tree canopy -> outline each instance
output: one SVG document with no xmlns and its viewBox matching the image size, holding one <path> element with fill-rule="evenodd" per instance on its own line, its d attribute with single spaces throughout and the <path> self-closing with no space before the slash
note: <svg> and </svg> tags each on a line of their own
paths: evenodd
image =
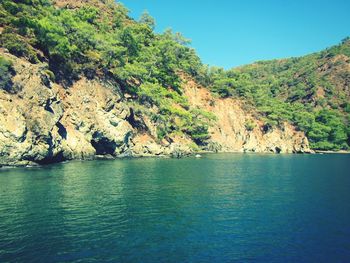
<svg viewBox="0 0 350 263">
<path fill-rule="evenodd" d="M 53 79 L 67 87 L 73 82 L 83 76 L 90 78 L 106 78 L 112 81 L 117 89 L 132 96 L 141 105 L 145 105 L 149 108 L 156 107 L 161 115 L 151 116 L 158 125 L 159 140 L 171 133 L 185 133 L 199 144 L 203 144 L 209 136 L 208 127 L 212 118 L 205 112 L 201 112 L 190 108 L 186 99 L 183 95 L 181 74 L 187 75 L 223 98 L 232 97 L 240 98 L 248 106 L 252 107 L 264 122 L 266 127 L 276 127 L 286 121 L 292 123 L 300 130 L 304 131 L 310 140 L 313 149 L 348 149 L 350 133 L 349 118 L 350 107 L 349 98 L 350 74 L 348 69 L 350 53 L 350 41 L 348 37 L 338 45 L 321 52 L 299 58 L 260 62 L 229 70 L 203 65 L 196 53 L 190 46 L 190 41 L 179 33 L 168 30 L 161 34 L 154 33 L 155 20 L 145 11 L 137 22 L 130 18 L 127 10 L 122 4 L 111 1 L 97 1 L 100 5 L 87 3 L 83 5 L 73 4 L 58 8 L 49 0 L 2 0 L 0 4 L 0 24 L 3 29 L 0 35 L 0 45 L 16 56 L 25 58 L 32 63 L 47 62 Z M 0 57 L 0 84 L 2 89 L 6 89 L 11 82 L 11 65 Z M 247 123 L 247 130 L 253 129 L 252 123 Z"/>
</svg>

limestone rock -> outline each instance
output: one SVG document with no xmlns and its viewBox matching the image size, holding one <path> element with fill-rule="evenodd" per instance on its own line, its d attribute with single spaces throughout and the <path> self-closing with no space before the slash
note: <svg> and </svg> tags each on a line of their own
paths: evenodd
<svg viewBox="0 0 350 263">
<path fill-rule="evenodd" d="M 274 129 L 265 131 L 263 123 L 254 117 L 253 112 L 248 112 L 244 110 L 244 106 L 241 101 L 230 98 L 224 99 L 218 98 L 214 98 L 208 90 L 199 86 L 194 81 L 188 81 L 185 89 L 185 93 L 188 98 L 191 105 L 201 108 L 214 114 L 217 118 L 216 123 L 210 127 L 211 138 L 206 148 L 207 150 L 217 152 L 217 151 L 226 152 L 260 152 L 283 153 L 302 153 L 310 152 L 309 143 L 304 133 L 296 131 L 294 127 L 285 122 L 279 129 L 275 128 Z M 246 127 L 246 123 L 254 123 L 255 127 L 251 130 Z"/>
<path fill-rule="evenodd" d="M 43 63 L 35 65 L 9 54 L 5 50 L 0 49 L 1 55 L 13 61 L 14 69 L 16 74 L 13 78 L 13 87 L 10 91 L 0 90 L 0 165 L 29 165 L 42 164 L 73 159 L 89 159 L 101 156 L 117 157 L 140 156 L 171 156 L 177 158 L 193 153 L 191 146 L 195 143 L 186 135 L 170 135 L 160 141 L 157 138 L 157 126 L 148 115 L 136 115 L 130 100 L 124 99 L 117 86 L 107 81 L 91 80 L 83 78 L 73 83 L 71 87 L 65 88 L 58 84 L 51 82 L 47 75 L 47 64 Z M 287 123 L 278 128 L 266 130 L 261 122 L 251 112 L 247 112 L 240 101 L 232 99 L 222 99 L 214 98 L 208 90 L 200 87 L 191 81 L 183 89 L 189 100 L 191 107 L 203 109 L 211 112 L 217 116 L 217 121 L 211 125 L 210 131 L 211 137 L 202 150 L 217 152 L 254 152 L 297 153 L 310 152 L 308 141 L 303 133 L 295 130 L 293 126 Z M 255 127 L 249 130 L 245 127 L 247 122 L 255 122 Z M 152 115 L 157 114 L 157 108 L 147 108 Z"/>
<path fill-rule="evenodd" d="M 35 163 L 40 164 L 72 159 L 82 159 L 93 158 L 98 154 L 118 156 L 129 149 L 129 143 L 135 131 L 126 119 L 130 113 L 129 108 L 120 102 L 121 97 L 117 89 L 105 83 L 83 79 L 77 82 L 68 90 L 43 77 L 46 64 L 34 65 L 8 54 L 4 54 L 7 58 L 12 60 L 16 74 L 12 82 L 19 88 L 14 94 L 0 90 L 0 165 L 29 165 Z"/>
</svg>

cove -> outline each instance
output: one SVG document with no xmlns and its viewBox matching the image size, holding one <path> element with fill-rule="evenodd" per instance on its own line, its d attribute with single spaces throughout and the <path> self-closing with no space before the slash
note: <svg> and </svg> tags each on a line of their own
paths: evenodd
<svg viewBox="0 0 350 263">
<path fill-rule="evenodd" d="M 282 262 L 346 262 L 350 260 L 350 176 L 349 172 L 350 156 L 337 154 L 327 155 L 270 155 L 248 154 L 207 154 L 201 158 L 169 159 L 146 158 L 142 159 L 105 160 L 82 162 L 76 161 L 26 169 L 18 168 L 0 170 L 0 262 Z"/>
</svg>

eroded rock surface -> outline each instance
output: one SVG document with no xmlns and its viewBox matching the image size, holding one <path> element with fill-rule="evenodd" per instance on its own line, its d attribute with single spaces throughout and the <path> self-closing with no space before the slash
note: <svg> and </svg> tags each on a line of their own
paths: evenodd
<svg viewBox="0 0 350 263">
<path fill-rule="evenodd" d="M 215 124 L 210 127 L 211 137 L 211 141 L 208 146 L 210 151 L 233 152 L 260 152 L 283 153 L 311 153 L 308 140 L 303 132 L 296 131 L 294 127 L 288 123 L 284 123 L 280 129 L 265 127 L 262 121 L 254 117 L 254 111 L 245 110 L 242 102 L 231 98 L 224 99 L 215 97 L 206 89 L 199 86 L 193 81 L 187 81 L 185 88 L 185 95 L 190 99 L 190 104 L 206 110 L 214 114 L 218 118 Z"/>
<path fill-rule="evenodd" d="M 65 88 L 51 81 L 48 73 L 46 64 L 32 64 L 2 51 L 2 55 L 13 61 L 14 69 L 16 74 L 13 78 L 12 90 L 8 91 L 0 90 L 0 165 L 22 165 L 43 164 L 73 159 L 87 159 L 102 156 L 124 157 L 129 156 L 168 156 L 179 157 L 192 152 L 190 145 L 194 143 L 186 136 L 176 136 L 160 142 L 156 140 L 156 126 L 145 116 L 138 119 L 134 116 L 132 108 L 122 96 L 116 87 L 107 81 L 89 80 L 84 78 L 76 82 L 70 88 Z M 232 99 L 216 99 L 206 89 L 199 87 L 193 82 L 188 82 L 185 88 L 185 92 L 192 106 L 205 109 L 212 112 L 218 117 L 211 129 L 211 137 L 205 149 L 212 151 L 267 152 L 310 152 L 307 139 L 303 133 L 297 131 L 290 125 L 285 123 L 282 129 L 265 130 L 261 123 L 250 113 L 244 110 L 240 102 Z M 248 119 L 256 124 L 253 130 L 248 131 L 245 126 Z"/>
</svg>

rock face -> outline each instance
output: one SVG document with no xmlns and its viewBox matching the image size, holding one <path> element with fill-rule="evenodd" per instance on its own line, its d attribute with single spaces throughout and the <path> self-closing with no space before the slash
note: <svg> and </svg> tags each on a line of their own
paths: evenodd
<svg viewBox="0 0 350 263">
<path fill-rule="evenodd" d="M 145 117 L 138 121 L 144 125 L 142 129 L 135 125 L 136 121 L 131 108 L 115 86 L 106 81 L 88 80 L 84 78 L 76 82 L 70 87 L 66 89 L 50 80 L 50 75 L 45 64 L 34 65 L 1 51 L 2 55 L 8 59 L 12 60 L 16 74 L 13 79 L 13 86 L 11 91 L 0 90 L 0 165 L 22 165 L 43 164 L 73 159 L 87 159 L 102 155 L 115 157 L 136 156 L 168 156 L 179 157 L 192 151 L 189 146 L 192 142 L 188 137 L 174 137 L 167 141 L 157 142 L 154 125 Z M 293 127 L 286 123 L 282 129 L 265 131 L 259 122 L 243 110 L 239 102 L 231 99 L 224 100 L 213 98 L 207 90 L 191 83 L 184 89 L 192 105 L 212 111 L 218 118 L 217 123 L 212 126 L 211 131 L 212 137 L 207 146 L 208 150 L 219 151 L 284 152 L 308 152 L 309 148 L 307 140 L 303 133 L 295 131 Z M 247 131 L 245 124 L 249 120 L 253 120 L 257 126 L 251 131 Z"/>
<path fill-rule="evenodd" d="M 39 65 L 34 65 L 8 54 L 2 54 L 8 59 L 14 61 L 14 67 L 16 74 L 13 80 L 13 90 L 9 92 L 0 89 L 0 165 L 22 165 L 43 164 L 74 159 L 90 159 L 99 156 L 112 156 L 116 157 L 135 156 L 159 156 L 191 152 L 189 148 L 176 142 L 163 145 L 156 142 L 151 132 L 142 134 L 130 124 L 131 109 L 123 99 L 117 89 L 106 81 L 88 80 L 83 78 L 67 89 L 50 81 L 45 64 Z M 145 130 L 152 130 L 150 126 Z"/>
<path fill-rule="evenodd" d="M 285 122 L 280 129 L 273 129 L 265 126 L 261 121 L 254 117 L 254 111 L 249 111 L 244 109 L 244 104 L 240 101 L 229 98 L 225 99 L 218 98 L 214 98 L 210 92 L 206 89 L 197 85 L 194 81 L 188 80 L 185 86 L 185 92 L 190 101 L 190 104 L 206 110 L 214 114 L 218 118 L 215 124 L 210 127 L 211 137 L 211 142 L 208 150 L 213 150 L 225 152 L 260 152 L 283 153 L 311 153 L 308 141 L 303 132 L 296 131 L 294 127 Z"/>
</svg>

